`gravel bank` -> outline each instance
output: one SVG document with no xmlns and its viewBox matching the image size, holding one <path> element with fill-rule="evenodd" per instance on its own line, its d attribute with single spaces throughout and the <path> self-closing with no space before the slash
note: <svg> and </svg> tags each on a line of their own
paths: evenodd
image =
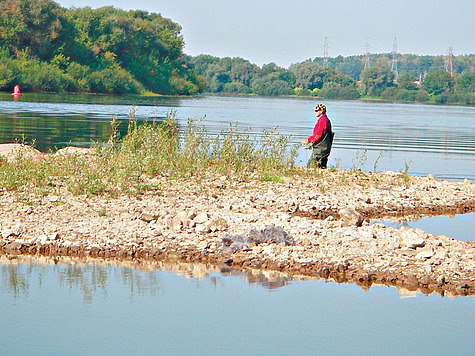
<svg viewBox="0 0 475 356">
<path fill-rule="evenodd" d="M 55 194 L 40 196 L 33 193 L 4 191 L 0 193 L 0 253 L 7 257 L 22 255 L 66 256 L 85 258 L 118 259 L 125 261 L 163 261 L 196 262 L 230 266 L 239 269 L 254 269 L 283 272 L 291 276 L 317 277 L 342 282 L 355 282 L 366 288 L 375 283 L 444 295 L 475 295 L 475 243 L 459 241 L 446 236 L 435 236 L 418 229 L 396 229 L 378 224 L 368 224 L 370 219 L 464 213 L 475 211 L 475 186 L 467 180 L 460 182 L 447 182 L 428 177 L 414 177 L 394 172 L 373 173 L 325 170 L 317 177 L 284 178 L 284 182 L 264 182 L 256 179 L 242 180 L 223 177 L 214 177 L 197 182 L 192 179 L 178 180 L 160 177 L 151 181 L 158 189 L 137 197 L 121 196 L 116 198 L 75 196 L 60 190 Z M 246 239 L 260 233 L 264 235 L 269 231 L 288 238 L 284 241 Z"/>
</svg>

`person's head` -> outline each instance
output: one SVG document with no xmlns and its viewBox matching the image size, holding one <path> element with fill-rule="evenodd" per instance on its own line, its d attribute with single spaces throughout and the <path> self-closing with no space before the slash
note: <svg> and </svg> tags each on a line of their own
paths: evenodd
<svg viewBox="0 0 475 356">
<path fill-rule="evenodd" d="M 316 105 L 315 110 L 315 115 L 316 113 L 318 117 L 319 116 L 323 114 L 326 114 L 326 108 L 324 104 L 319 103 L 319 104 Z"/>
</svg>

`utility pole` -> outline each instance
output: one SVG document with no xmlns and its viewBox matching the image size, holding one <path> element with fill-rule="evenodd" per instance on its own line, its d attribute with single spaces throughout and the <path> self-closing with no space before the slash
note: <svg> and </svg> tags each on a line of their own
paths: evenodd
<svg viewBox="0 0 475 356">
<path fill-rule="evenodd" d="M 369 55 L 370 57 L 369 47 L 370 49 L 369 42 L 369 38 L 367 38 L 366 45 L 366 50 L 364 66 L 364 70 L 370 67 L 370 60 Z"/>
<path fill-rule="evenodd" d="M 451 76 L 453 76 L 453 47 L 452 42 L 449 46 L 448 56 L 447 57 L 445 61 L 445 70 L 450 73 Z"/>
<path fill-rule="evenodd" d="M 394 82 L 397 83 L 398 77 L 397 57 L 397 38 L 395 37 L 394 39 L 392 57 L 392 66 L 391 70 L 395 75 Z"/>
<path fill-rule="evenodd" d="M 323 66 L 323 67 L 327 67 L 328 65 L 328 39 L 329 38 L 325 37 L 324 48 Z"/>
</svg>

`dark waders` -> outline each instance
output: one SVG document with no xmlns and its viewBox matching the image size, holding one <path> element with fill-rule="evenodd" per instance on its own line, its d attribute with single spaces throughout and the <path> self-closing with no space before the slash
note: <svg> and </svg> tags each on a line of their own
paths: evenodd
<svg viewBox="0 0 475 356">
<path fill-rule="evenodd" d="M 312 144 L 312 154 L 308 162 L 307 166 L 310 167 L 327 168 L 328 157 L 329 157 L 331 151 L 331 147 L 333 142 L 334 134 L 331 129 L 331 124 L 327 129 L 323 139 L 316 143 Z"/>
</svg>

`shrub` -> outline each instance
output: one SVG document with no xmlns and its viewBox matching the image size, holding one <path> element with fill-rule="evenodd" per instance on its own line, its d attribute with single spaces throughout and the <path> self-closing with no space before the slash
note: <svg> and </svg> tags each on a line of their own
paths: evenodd
<svg viewBox="0 0 475 356">
<path fill-rule="evenodd" d="M 103 70 L 92 72 L 90 76 L 90 90 L 94 92 L 115 94 L 138 93 L 143 90 L 143 87 L 125 70 L 119 67 L 112 66 Z"/>
<path fill-rule="evenodd" d="M 429 94 L 423 89 L 418 89 L 416 93 L 416 101 L 421 102 L 425 102 L 429 100 Z"/>
</svg>

